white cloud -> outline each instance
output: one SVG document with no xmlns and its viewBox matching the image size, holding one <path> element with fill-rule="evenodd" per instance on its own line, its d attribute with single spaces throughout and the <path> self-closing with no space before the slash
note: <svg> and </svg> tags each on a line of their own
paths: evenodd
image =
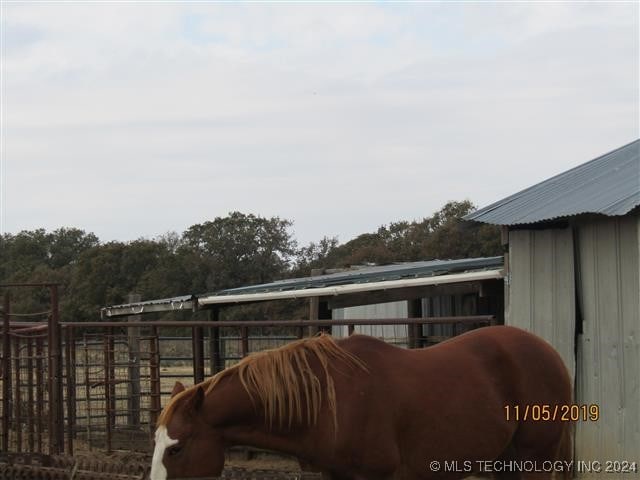
<svg viewBox="0 0 640 480">
<path fill-rule="evenodd" d="M 6 230 L 73 225 L 95 231 L 104 239 L 152 236 L 237 210 L 289 218 L 296 222 L 296 235 L 304 242 L 335 234 L 344 240 L 390 221 L 429 215 L 448 200 L 468 198 L 480 204 L 488 203 L 638 137 L 638 4 L 448 5 L 333 4 L 63 5 L 12 5 L 6 8 L 7 46 L 3 66 L 6 82 Z M 38 195 L 23 195 L 28 184 Z"/>
</svg>

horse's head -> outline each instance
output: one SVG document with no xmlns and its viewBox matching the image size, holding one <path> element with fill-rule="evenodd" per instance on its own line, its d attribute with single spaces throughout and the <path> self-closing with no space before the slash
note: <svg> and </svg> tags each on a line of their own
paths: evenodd
<svg viewBox="0 0 640 480">
<path fill-rule="evenodd" d="M 150 476 L 150 480 L 164 480 L 177 477 L 192 477 L 219 476 L 224 466 L 224 449 L 221 435 L 206 420 L 206 413 L 204 408 L 205 393 L 202 387 L 187 390 L 180 382 L 176 382 L 172 394 L 172 401 L 169 405 L 170 413 L 162 416 L 155 434 L 155 445 Z"/>
</svg>

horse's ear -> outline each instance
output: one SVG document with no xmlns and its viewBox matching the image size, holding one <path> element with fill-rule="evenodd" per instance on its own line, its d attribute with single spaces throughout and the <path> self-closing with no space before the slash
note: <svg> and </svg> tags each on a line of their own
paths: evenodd
<svg viewBox="0 0 640 480">
<path fill-rule="evenodd" d="M 200 386 L 198 386 L 195 393 L 189 401 L 188 406 L 189 410 L 196 412 L 200 410 L 204 401 L 205 395 L 204 389 Z"/>
<path fill-rule="evenodd" d="M 198 410 L 201 408 L 204 401 L 205 394 L 204 390 L 202 386 L 198 386 L 194 399 L 194 410 Z"/>
<path fill-rule="evenodd" d="M 183 384 L 181 382 L 177 381 L 176 381 L 172 391 L 171 394 L 171 399 L 179 393 L 185 390 L 185 388 Z"/>
</svg>

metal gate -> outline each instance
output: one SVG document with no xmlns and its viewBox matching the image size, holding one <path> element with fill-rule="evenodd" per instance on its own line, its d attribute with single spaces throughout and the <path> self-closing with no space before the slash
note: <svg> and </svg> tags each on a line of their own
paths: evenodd
<svg viewBox="0 0 640 480">
<path fill-rule="evenodd" d="M 85 333 L 80 337 L 70 341 L 65 349 L 72 361 L 68 362 L 66 370 L 74 381 L 68 395 L 74 397 L 75 409 L 70 420 L 77 443 L 84 442 L 87 449 L 100 448 L 109 451 L 113 449 L 144 450 L 149 449 L 151 431 L 160 411 L 160 389 L 158 335 L 140 337 L 129 332 L 125 335 L 114 333 L 111 329 L 106 333 Z"/>
<path fill-rule="evenodd" d="M 8 331 L 3 328 L 2 337 L 2 400 L 0 404 L 2 415 L 2 451 L 45 453 L 52 444 L 49 434 L 53 431 L 51 427 L 49 378 L 48 335 L 46 324 L 28 327 L 14 325 Z"/>
<path fill-rule="evenodd" d="M 56 284 L 13 284 L 2 287 L 38 287 L 48 289 L 50 294 L 50 311 L 25 314 L 12 314 L 9 292 L 5 293 L 2 309 L 2 328 L 0 332 L 1 372 L 1 395 L 0 408 L 2 431 L 1 446 L 2 452 L 20 452 L 24 451 L 56 454 L 64 452 L 64 423 L 62 357 L 60 332 L 58 317 L 58 290 Z M 11 321 L 21 317 L 45 319 L 47 321 Z"/>
</svg>

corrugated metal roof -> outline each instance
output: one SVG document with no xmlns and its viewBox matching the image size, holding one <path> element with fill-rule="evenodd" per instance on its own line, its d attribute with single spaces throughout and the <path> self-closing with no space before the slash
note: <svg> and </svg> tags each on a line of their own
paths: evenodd
<svg viewBox="0 0 640 480">
<path fill-rule="evenodd" d="M 308 277 L 287 279 L 265 284 L 249 286 L 225 290 L 215 293 L 215 296 L 246 294 L 328 287 L 358 283 L 387 281 L 438 275 L 477 270 L 500 268 L 503 263 L 503 256 L 491 257 L 450 260 L 440 260 L 400 263 L 380 266 L 374 266 L 355 269 L 337 273 Z"/>
<path fill-rule="evenodd" d="M 466 272 L 487 273 L 486 278 L 495 278 L 502 274 L 498 271 L 503 266 L 503 257 L 492 257 L 450 260 L 439 260 L 403 263 L 380 266 L 365 267 L 332 274 L 282 280 L 266 284 L 249 286 L 225 290 L 210 294 L 190 295 L 105 307 L 101 309 L 102 317 L 108 318 L 146 313 L 193 309 L 193 305 L 249 302 L 276 298 L 297 298 L 316 295 L 315 289 L 358 284 L 367 285 L 362 291 L 373 290 L 384 287 L 383 282 L 406 280 L 409 287 L 411 279 L 430 277 L 438 277 L 440 283 L 472 281 L 481 278 L 460 276 L 452 277 Z M 302 293 L 303 289 L 313 294 Z M 340 290 L 331 294 L 341 294 Z M 278 295 L 273 296 L 277 292 L 282 292 Z"/>
<path fill-rule="evenodd" d="M 533 223 L 586 213 L 594 213 L 612 216 L 625 215 L 640 204 L 640 139 L 624 146 L 492 204 L 464 217 L 465 219 L 500 225 L 512 225 Z"/>
<path fill-rule="evenodd" d="M 181 310 L 193 310 L 194 295 L 185 295 L 176 297 L 137 302 L 132 303 L 105 307 L 101 308 L 101 317 L 107 317 L 136 315 L 144 313 L 161 312 Z"/>
<path fill-rule="evenodd" d="M 211 295 L 198 298 L 198 305 L 226 305 L 251 302 L 300 298 L 321 297 L 333 297 L 358 293 L 366 293 L 404 288 L 419 287 L 431 285 L 440 285 L 502 279 L 504 275 L 503 269 L 484 269 L 465 272 L 405 278 L 395 280 L 373 281 L 335 285 L 323 287 L 301 288 L 286 290 L 275 290 L 252 293 L 217 295 Z"/>
</svg>

